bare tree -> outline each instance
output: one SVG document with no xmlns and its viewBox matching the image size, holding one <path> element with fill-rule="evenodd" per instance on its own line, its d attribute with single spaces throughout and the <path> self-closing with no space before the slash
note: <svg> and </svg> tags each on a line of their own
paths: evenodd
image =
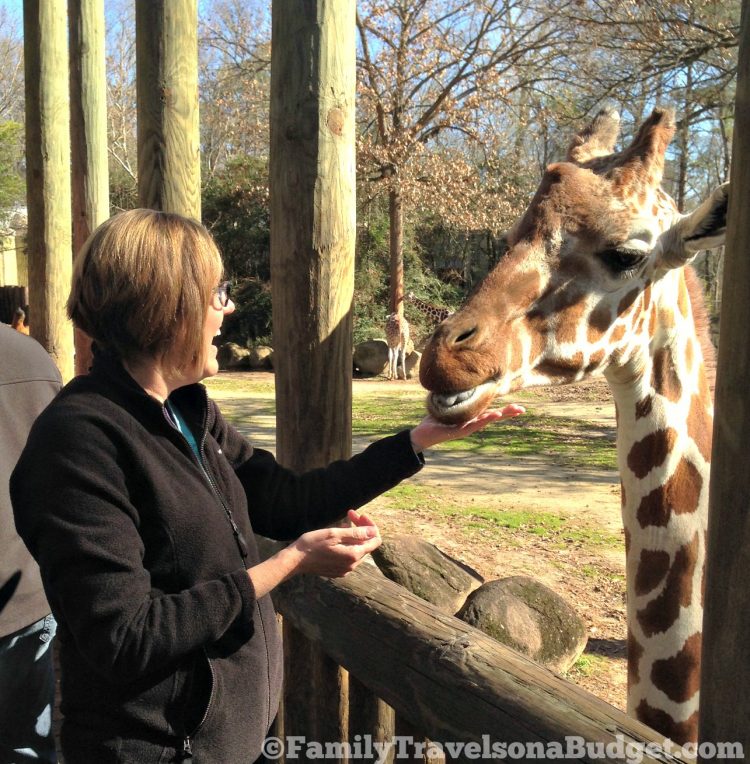
<svg viewBox="0 0 750 764">
<path fill-rule="evenodd" d="M 390 311 L 400 311 L 403 299 L 403 225 L 405 205 L 441 206 L 466 215 L 471 209 L 469 188 L 476 188 L 481 174 L 461 149 L 481 138 L 477 117 L 488 103 L 510 103 L 513 93 L 532 81 L 555 80 L 554 60 L 564 48 L 568 28 L 555 22 L 567 0 L 536 5 L 518 0 L 399 0 L 395 2 L 368 0 L 360 3 L 357 20 L 360 42 L 360 104 L 362 128 L 359 149 L 360 166 L 373 193 L 383 190 L 389 199 L 391 272 Z"/>
</svg>

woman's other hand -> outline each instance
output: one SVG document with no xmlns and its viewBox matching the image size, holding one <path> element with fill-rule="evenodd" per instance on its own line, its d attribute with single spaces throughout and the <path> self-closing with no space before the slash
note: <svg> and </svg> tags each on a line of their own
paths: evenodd
<svg viewBox="0 0 750 764">
<path fill-rule="evenodd" d="M 492 422 L 508 419 L 525 413 L 525 407 L 515 404 L 510 404 L 499 410 L 495 409 L 486 410 L 478 416 L 460 425 L 450 425 L 439 422 L 431 416 L 428 416 L 409 433 L 414 450 L 418 453 L 430 447 L 443 442 L 468 436 L 482 429 Z"/>
<path fill-rule="evenodd" d="M 382 542 L 378 528 L 370 518 L 350 510 L 347 516 L 354 526 L 344 528 L 338 527 L 326 528 L 305 533 L 294 542 L 267 560 L 249 569 L 248 574 L 252 582 L 257 597 L 263 596 L 285 580 L 297 574 L 313 574 L 331 578 L 344 576 L 354 570 L 366 555 L 378 548 Z"/>
</svg>

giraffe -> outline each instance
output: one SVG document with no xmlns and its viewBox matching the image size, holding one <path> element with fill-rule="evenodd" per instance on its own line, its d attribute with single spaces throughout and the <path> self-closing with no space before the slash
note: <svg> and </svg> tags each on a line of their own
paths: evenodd
<svg viewBox="0 0 750 764">
<path fill-rule="evenodd" d="M 400 359 L 404 379 L 407 379 L 406 364 L 407 347 L 410 341 L 410 330 L 409 325 L 403 314 L 403 303 L 400 303 L 398 311 L 390 314 L 386 317 L 386 339 L 388 346 L 388 370 L 387 375 L 388 379 L 398 379 L 398 368 Z"/>
<path fill-rule="evenodd" d="M 420 312 L 435 323 L 440 323 L 455 312 L 447 307 L 437 306 L 420 299 L 412 292 L 407 293 L 407 300 Z"/>
<path fill-rule="evenodd" d="M 604 109 L 572 142 L 565 161 L 549 166 L 530 205 L 509 234 L 510 249 L 461 309 L 438 327 L 423 353 L 419 379 L 428 392 L 428 410 L 443 422 L 464 422 L 488 407 L 493 397 L 538 384 L 563 384 L 595 374 L 604 374 L 615 400 L 622 515 L 625 533 L 628 637 L 628 712 L 680 744 L 696 740 L 713 403 L 706 373 L 706 334 L 701 328 L 700 291 L 688 263 L 697 252 L 723 243 L 729 187 L 721 186 L 691 214 L 682 216 L 671 198 L 660 188 L 666 149 L 675 131 L 672 112 L 657 109 L 643 124 L 629 147 L 615 153 L 620 115 Z"/>
</svg>

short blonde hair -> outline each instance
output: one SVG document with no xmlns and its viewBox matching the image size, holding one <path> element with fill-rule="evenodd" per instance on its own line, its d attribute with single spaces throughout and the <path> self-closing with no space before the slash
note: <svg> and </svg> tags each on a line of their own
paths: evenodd
<svg viewBox="0 0 750 764">
<path fill-rule="evenodd" d="M 222 266 L 220 255 L 211 235 L 199 222 L 176 214 L 143 209 L 135 209 L 117 214 L 102 224 L 93 232 L 75 259 L 71 292 L 67 304 L 68 316 L 100 346 L 125 361 L 148 359 L 160 360 L 166 370 L 181 370 L 195 363 L 203 364 L 203 329 L 213 290 L 221 278 Z"/>
</svg>

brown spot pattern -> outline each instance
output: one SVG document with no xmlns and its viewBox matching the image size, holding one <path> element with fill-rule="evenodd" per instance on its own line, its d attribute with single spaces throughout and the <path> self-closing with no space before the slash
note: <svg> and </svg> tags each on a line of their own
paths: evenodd
<svg viewBox="0 0 750 764">
<path fill-rule="evenodd" d="M 713 423 L 711 417 L 706 409 L 704 403 L 694 394 L 691 398 L 691 402 L 687 420 L 687 429 L 688 435 L 695 443 L 700 453 L 707 462 L 711 461 L 712 438 L 712 429 Z"/>
<path fill-rule="evenodd" d="M 604 359 L 605 353 L 603 349 L 591 355 L 589 362 L 586 367 L 585 371 L 588 373 L 599 367 Z"/>
<path fill-rule="evenodd" d="M 620 302 L 617 309 L 617 314 L 620 315 L 624 314 L 634 303 L 638 297 L 640 292 L 639 288 L 635 288 L 625 295 Z"/>
<path fill-rule="evenodd" d="M 682 393 L 682 388 L 674 362 L 674 359 L 669 349 L 665 348 L 660 348 L 654 353 L 652 376 L 652 386 L 656 392 L 663 395 L 669 400 L 673 402 L 679 401 Z"/>
<path fill-rule="evenodd" d="M 591 313 L 589 317 L 588 338 L 588 342 L 595 342 L 608 330 L 614 319 L 610 306 L 601 302 Z"/>
<path fill-rule="evenodd" d="M 674 472 L 666 482 L 643 497 L 637 511 L 637 517 L 640 525 L 644 528 L 648 526 L 667 526 L 672 512 L 679 514 L 693 513 L 697 510 L 701 491 L 704 480 L 695 465 L 683 458 L 678 465 Z"/>
<path fill-rule="evenodd" d="M 685 362 L 687 373 L 691 374 L 693 369 L 694 363 L 694 344 L 692 339 L 688 337 L 685 347 Z"/>
<path fill-rule="evenodd" d="M 560 358 L 546 359 L 536 366 L 536 370 L 542 374 L 554 378 L 568 378 L 573 376 L 583 368 L 583 354 L 579 351 L 569 358 Z"/>
<path fill-rule="evenodd" d="M 638 683 L 640 679 L 639 668 L 640 662 L 644 652 L 644 649 L 638 642 L 630 629 L 628 629 L 627 646 L 628 687 L 632 687 Z"/>
<path fill-rule="evenodd" d="M 666 582 L 662 592 L 637 613 L 638 621 L 646 636 L 650 637 L 657 633 L 664 633 L 675 624 L 679 617 L 681 607 L 687 607 L 691 601 L 693 588 L 692 584 L 699 548 L 699 534 L 695 533 L 692 541 L 678 549 L 666 578 Z"/>
<path fill-rule="evenodd" d="M 670 560 L 670 556 L 667 552 L 660 550 L 642 550 L 641 553 L 635 580 L 635 591 L 638 596 L 644 595 L 655 589 L 658 585 L 665 577 L 669 569 Z"/>
<path fill-rule="evenodd" d="M 674 313 L 672 309 L 667 307 L 660 307 L 658 310 L 658 316 L 660 324 L 667 329 L 675 327 Z"/>
<path fill-rule="evenodd" d="M 649 336 L 653 337 L 655 333 L 656 325 L 656 310 L 651 310 L 649 318 Z"/>
<path fill-rule="evenodd" d="M 585 302 L 580 302 L 560 312 L 558 319 L 556 338 L 559 343 L 570 342 L 574 342 L 577 337 L 577 330 L 586 308 Z"/>
<path fill-rule="evenodd" d="M 628 467 L 638 479 L 645 477 L 653 469 L 661 465 L 672 450 L 676 441 L 677 435 L 676 431 L 671 428 L 658 430 L 633 444 L 627 458 Z"/>
<path fill-rule="evenodd" d="M 680 745 L 696 741 L 698 733 L 698 712 L 693 713 L 688 719 L 682 722 L 677 722 L 663 710 L 654 708 L 643 699 L 636 709 L 636 716 L 638 720 L 657 730 L 665 737 Z"/>
<path fill-rule="evenodd" d="M 653 407 L 653 396 L 649 394 L 636 404 L 635 411 L 636 420 L 649 416 Z"/>
<path fill-rule="evenodd" d="M 655 660 L 651 670 L 651 679 L 654 685 L 663 692 L 674 702 L 681 703 L 688 701 L 700 688 L 700 665 L 702 636 L 700 632 L 696 632 L 687 639 L 678 653 L 672 657 L 667 659 Z"/>
</svg>

